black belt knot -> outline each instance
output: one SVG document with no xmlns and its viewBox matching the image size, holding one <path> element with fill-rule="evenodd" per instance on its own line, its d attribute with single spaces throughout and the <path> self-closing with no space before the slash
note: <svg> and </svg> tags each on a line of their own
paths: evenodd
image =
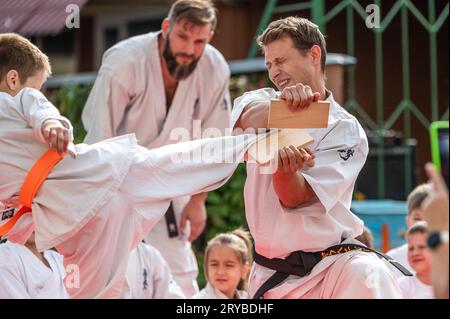
<svg viewBox="0 0 450 319">
<path fill-rule="evenodd" d="M 329 256 L 345 253 L 356 249 L 377 254 L 380 258 L 384 258 L 400 271 L 406 276 L 413 276 L 407 269 L 397 262 L 386 255 L 363 245 L 351 243 L 353 244 L 343 244 L 335 245 L 319 252 L 310 252 L 298 251 L 292 252 L 289 256 L 284 259 L 278 258 L 268 258 L 257 253 L 255 249 L 253 249 L 254 261 L 259 265 L 276 271 L 273 275 L 266 280 L 257 291 L 253 297 L 253 299 L 259 299 L 269 290 L 275 287 L 281 283 L 291 275 L 294 275 L 302 277 L 309 275 L 313 268 L 323 259 Z"/>
</svg>

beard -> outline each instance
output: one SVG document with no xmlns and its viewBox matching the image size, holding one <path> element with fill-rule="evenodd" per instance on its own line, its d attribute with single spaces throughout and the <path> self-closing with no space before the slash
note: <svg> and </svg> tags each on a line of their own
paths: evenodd
<svg viewBox="0 0 450 319">
<path fill-rule="evenodd" d="M 167 64 L 169 72 L 176 80 L 181 80 L 187 78 L 195 69 L 197 65 L 200 58 L 196 59 L 194 55 L 190 55 L 182 53 L 178 53 L 174 54 L 173 53 L 170 48 L 170 44 L 169 35 L 168 35 L 164 45 L 163 56 Z M 192 62 L 188 64 L 181 64 L 176 61 L 176 57 L 184 57 L 191 58 Z"/>
</svg>

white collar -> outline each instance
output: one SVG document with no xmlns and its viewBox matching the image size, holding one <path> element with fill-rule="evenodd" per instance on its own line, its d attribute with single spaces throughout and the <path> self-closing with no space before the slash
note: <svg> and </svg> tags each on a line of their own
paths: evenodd
<svg viewBox="0 0 450 319">
<path fill-rule="evenodd" d="M 216 296 L 221 299 L 229 299 L 226 295 L 216 288 L 214 287 L 208 282 L 205 288 L 206 289 L 208 293 L 214 294 Z M 241 295 L 239 291 L 237 289 L 235 292 L 235 296 L 236 296 L 240 299 L 241 299 Z"/>
</svg>

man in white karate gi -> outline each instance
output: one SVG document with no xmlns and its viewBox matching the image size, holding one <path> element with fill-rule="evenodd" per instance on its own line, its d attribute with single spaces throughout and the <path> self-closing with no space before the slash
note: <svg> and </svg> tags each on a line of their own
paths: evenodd
<svg viewBox="0 0 450 319">
<path fill-rule="evenodd" d="M 150 149 L 184 140 L 197 139 L 203 136 L 218 136 L 230 125 L 228 81 L 230 73 L 228 66 L 222 55 L 209 44 L 216 25 L 216 15 L 212 2 L 199 0 L 180 0 L 173 4 L 168 16 L 162 23 L 162 31 L 138 36 L 119 42 L 104 54 L 101 68 L 83 111 L 82 119 L 87 132 L 85 143 L 93 143 L 108 138 L 128 133 L 135 133 L 140 145 Z M 191 242 L 201 234 L 206 224 L 205 194 L 174 199 L 166 215 L 149 234 L 144 240 L 159 250 L 168 263 L 175 278 L 188 298 L 199 291 L 196 280 L 198 273 L 197 262 L 191 248 Z"/>
<path fill-rule="evenodd" d="M 145 243 L 141 243 L 130 253 L 126 275 L 126 282 L 122 298 L 129 299 L 184 299 L 185 297 L 179 285 L 174 280 L 167 263 L 161 255 L 159 251 L 153 247 Z"/>
<path fill-rule="evenodd" d="M 313 101 L 324 100 L 331 102 L 327 129 L 306 129 L 315 141 L 309 148 L 315 156 L 315 166 L 304 165 L 305 150 L 291 146 L 280 149 L 278 156 L 278 169 L 272 174 L 268 174 L 255 164 L 247 163 L 247 179 L 244 192 L 247 219 L 250 231 L 255 241 L 256 256 L 250 277 L 250 297 L 279 298 L 401 298 L 401 293 L 393 274 L 384 262 L 374 254 L 352 249 L 345 253 L 346 248 L 325 252 L 328 257 L 322 258 L 321 252 L 334 245 L 356 243 L 353 239 L 363 232 L 363 222 L 349 211 L 356 179 L 365 162 L 368 152 L 368 145 L 365 133 L 356 119 L 342 108 L 334 99 L 332 93 L 326 89 L 324 72 L 326 55 L 326 43 L 318 27 L 307 19 L 291 17 L 271 23 L 258 40 L 263 50 L 270 79 L 279 90 L 264 89 L 248 92 L 236 99 L 232 117 L 232 124 L 240 129 L 257 128 L 266 128 L 270 99 L 277 98 L 284 99 L 293 112 L 310 106 Z M 293 275 L 284 275 L 290 264 L 299 266 Z M 280 261 L 272 258 L 287 259 L 283 264 L 284 271 L 278 272 Z"/>
</svg>

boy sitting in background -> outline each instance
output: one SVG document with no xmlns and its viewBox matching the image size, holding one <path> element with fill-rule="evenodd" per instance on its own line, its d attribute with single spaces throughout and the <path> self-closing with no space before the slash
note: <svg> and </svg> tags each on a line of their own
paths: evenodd
<svg viewBox="0 0 450 319">
<path fill-rule="evenodd" d="M 427 224 L 424 222 L 418 222 L 411 227 L 407 232 L 408 258 L 409 263 L 415 272 L 415 276 L 409 277 L 402 277 L 399 281 L 399 285 L 402 291 L 403 297 L 406 299 L 434 299 L 433 290 L 431 283 L 431 266 L 432 264 L 430 251 L 427 245 L 427 239 L 428 235 Z"/>
<path fill-rule="evenodd" d="M 426 198 L 429 196 L 431 189 L 430 185 L 426 184 L 421 184 L 414 189 L 408 196 L 407 201 L 407 210 L 406 223 L 408 228 L 411 228 L 414 224 L 423 220 L 423 211 L 421 207 Z M 388 255 L 401 264 L 407 268 L 410 272 L 415 273 L 412 267 L 408 261 L 408 242 L 402 245 L 387 252 L 387 256 Z M 396 271 L 395 273 L 398 278 L 403 278 Z"/>
</svg>

